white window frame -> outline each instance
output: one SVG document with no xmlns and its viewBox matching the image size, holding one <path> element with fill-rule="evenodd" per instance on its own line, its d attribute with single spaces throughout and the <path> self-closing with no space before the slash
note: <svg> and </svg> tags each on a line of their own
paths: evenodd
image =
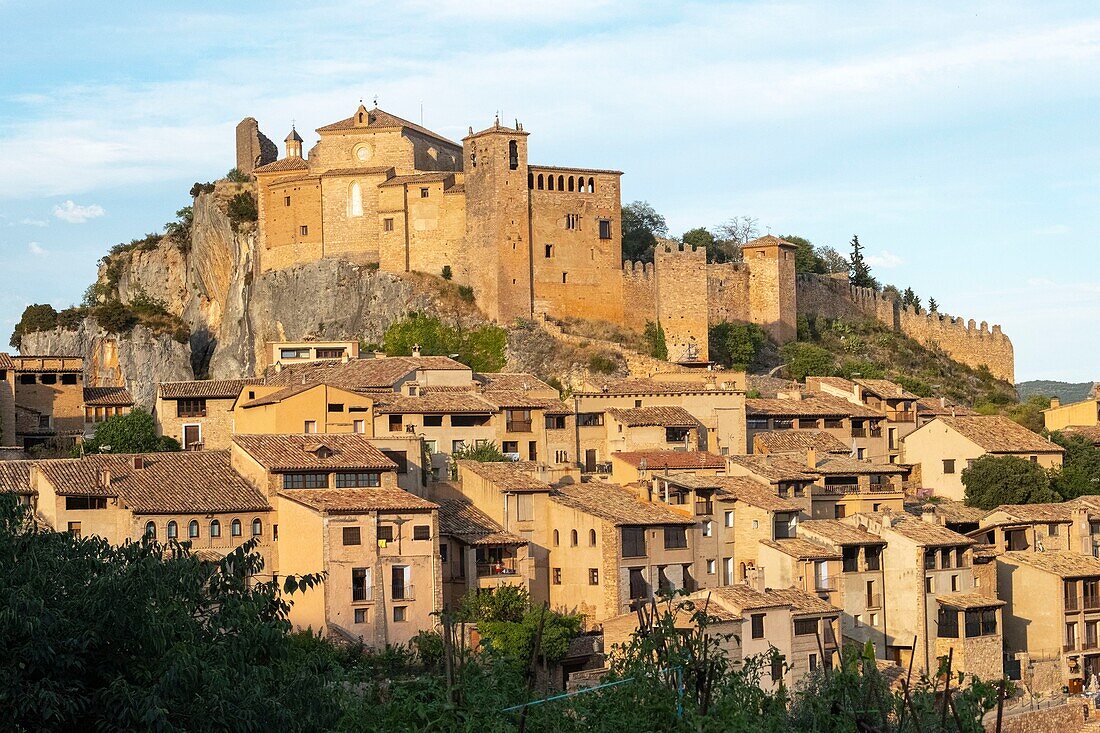
<svg viewBox="0 0 1100 733">
<path fill-rule="evenodd" d="M 183 423 L 181 426 L 181 444 L 184 450 L 188 450 L 188 446 L 185 441 L 186 440 L 187 428 L 192 427 L 198 428 L 198 438 L 197 443 L 202 444 L 203 442 L 203 427 L 202 423 Z"/>
</svg>

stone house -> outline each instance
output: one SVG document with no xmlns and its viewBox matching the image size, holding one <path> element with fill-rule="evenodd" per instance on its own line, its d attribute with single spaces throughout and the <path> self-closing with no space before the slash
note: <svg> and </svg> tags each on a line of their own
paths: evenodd
<svg viewBox="0 0 1100 733">
<path fill-rule="evenodd" d="M 838 377 L 806 377 L 806 385 L 808 390 L 842 398 L 882 413 L 886 419 L 886 461 L 892 463 L 899 463 L 901 455 L 901 440 L 917 428 L 917 412 L 916 407 L 919 397 L 898 384 L 886 379 L 858 379 L 849 380 Z"/>
<path fill-rule="evenodd" d="M 359 342 L 355 340 L 347 341 L 328 341 L 305 340 L 296 342 L 267 342 L 269 362 L 260 366 L 265 367 L 276 364 L 288 365 L 321 360 L 335 360 L 355 359 L 359 358 Z"/>
<path fill-rule="evenodd" d="M 693 475 L 723 475 L 726 471 L 726 459 L 718 455 L 702 451 L 641 450 L 643 451 L 617 452 L 611 454 L 610 469 L 610 480 L 621 485 L 650 480 L 655 474 L 674 475 L 684 474 Z"/>
<path fill-rule="evenodd" d="M 606 411 L 607 443 L 603 451 L 604 455 L 622 452 L 653 450 L 673 450 L 692 451 L 697 450 L 701 442 L 706 443 L 705 427 L 682 406 L 655 406 L 636 408 L 611 408 Z M 703 432 L 702 440 L 699 432 Z"/>
<path fill-rule="evenodd" d="M 1095 556 L 1100 555 L 1100 509 L 1082 498 L 1073 501 L 1050 504 L 1002 505 L 987 513 L 981 520 L 978 527 L 967 534 L 977 541 L 991 546 L 998 554 L 1010 551 L 1027 551 L 1040 552 L 1064 550 Z"/>
<path fill-rule="evenodd" d="M 803 430 L 823 431 L 849 446 L 854 457 L 887 462 L 885 416 L 878 411 L 829 395 L 804 396 L 799 392 L 779 393 L 778 398 L 759 398 L 746 400 L 746 450 L 751 450 L 757 433 L 774 431 Z"/>
<path fill-rule="evenodd" d="M 909 474 L 908 467 L 857 459 L 834 454 L 818 457 L 811 451 L 806 456 L 807 464 L 822 477 L 811 487 L 812 503 L 811 517 L 816 518 L 841 518 L 854 513 L 890 510 L 897 512 L 903 511 L 904 495 L 904 480 Z"/>
<path fill-rule="evenodd" d="M 89 439 L 94 433 L 97 425 L 112 417 L 129 414 L 134 406 L 134 399 L 125 387 L 86 387 L 83 390 L 84 422 L 84 437 Z"/>
<path fill-rule="evenodd" d="M 440 554 L 445 609 L 454 609 L 466 592 L 493 589 L 506 585 L 520 586 L 530 591 L 531 580 L 535 577 L 534 559 L 529 552 L 528 543 L 516 534 L 504 531 L 500 525 L 475 507 L 469 500 L 459 498 L 440 502 L 439 514 Z"/>
<path fill-rule="evenodd" d="M 25 449 L 50 443 L 69 447 L 83 439 L 84 432 L 84 387 L 83 358 L 64 356 L 12 356 L 2 354 L 0 361 L 0 442 Z"/>
<path fill-rule="evenodd" d="M 243 434 L 336 433 L 357 433 L 374 437 L 374 396 L 322 383 L 286 386 L 274 385 L 250 385 L 235 402 L 232 411 L 232 421 L 235 432 Z"/>
<path fill-rule="evenodd" d="M 904 463 L 919 465 L 922 484 L 939 496 L 956 500 L 964 499 L 965 488 L 962 481 L 962 471 L 978 458 L 986 455 L 1019 457 L 1037 463 L 1045 469 L 1061 467 L 1064 449 L 1004 416 L 957 416 L 953 417 L 939 417 L 909 434 L 903 441 Z"/>
<path fill-rule="evenodd" d="M 177 439 L 185 450 L 224 450 L 229 448 L 234 431 L 233 422 L 234 405 L 246 387 L 259 384 L 260 379 L 234 379 L 230 380 L 209 380 L 159 383 L 157 390 L 157 398 L 153 413 L 159 434 Z"/>
<path fill-rule="evenodd" d="M 972 416 L 979 414 L 970 408 L 954 402 L 945 397 L 919 399 L 916 404 L 917 422 L 918 428 L 939 417 Z"/>
<path fill-rule="evenodd" d="M 30 507 L 32 511 L 36 509 L 37 495 L 31 484 L 30 475 L 34 462 L 29 460 L 0 460 L 0 494 L 13 495 L 17 504 Z"/>
</svg>

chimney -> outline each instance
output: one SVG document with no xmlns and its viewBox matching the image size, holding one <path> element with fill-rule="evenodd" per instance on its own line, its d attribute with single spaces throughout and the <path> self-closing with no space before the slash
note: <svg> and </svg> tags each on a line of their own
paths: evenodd
<svg viewBox="0 0 1100 733">
<path fill-rule="evenodd" d="M 418 358 L 421 356 L 421 346 L 417 343 L 412 346 L 411 352 L 413 357 Z"/>
<path fill-rule="evenodd" d="M 1057 408 L 1061 406 L 1060 398 L 1054 397 L 1050 399 L 1050 408 Z"/>
<path fill-rule="evenodd" d="M 806 451 L 806 459 L 807 467 L 811 469 L 816 469 L 817 465 L 817 454 L 816 449 L 811 448 Z"/>
<path fill-rule="evenodd" d="M 145 461 L 143 456 L 138 455 L 134 455 L 132 463 L 134 470 L 141 470 L 145 468 Z"/>
<path fill-rule="evenodd" d="M 110 488 L 111 480 L 111 473 L 108 469 L 104 469 L 100 471 L 99 476 L 100 488 Z"/>
</svg>

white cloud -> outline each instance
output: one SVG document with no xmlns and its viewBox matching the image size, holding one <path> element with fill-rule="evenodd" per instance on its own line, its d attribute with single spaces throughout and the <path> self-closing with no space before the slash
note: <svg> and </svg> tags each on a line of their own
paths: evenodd
<svg viewBox="0 0 1100 733">
<path fill-rule="evenodd" d="M 899 267 L 906 261 L 901 257 L 884 249 L 881 253 L 867 255 L 865 259 L 870 266 L 885 269 L 889 269 Z"/>
<path fill-rule="evenodd" d="M 47 227 L 49 224 L 48 220 L 38 219 L 25 218 L 18 222 L 22 225 L 40 227 Z"/>
<path fill-rule="evenodd" d="M 80 224 L 84 223 L 90 219 L 97 218 L 104 216 L 106 212 L 99 204 L 80 205 L 76 204 L 71 200 L 66 200 L 65 202 L 54 206 L 53 211 L 53 215 L 57 218 L 72 224 Z"/>
<path fill-rule="evenodd" d="M 1064 224 L 1055 224 L 1038 228 L 1034 230 L 1033 234 L 1040 236 L 1055 236 L 1067 234 L 1071 231 L 1070 227 Z"/>
<path fill-rule="evenodd" d="M 41 246 L 38 242 L 33 241 L 28 244 L 28 249 L 30 253 L 36 256 L 41 257 L 48 255 L 48 251 Z"/>
</svg>

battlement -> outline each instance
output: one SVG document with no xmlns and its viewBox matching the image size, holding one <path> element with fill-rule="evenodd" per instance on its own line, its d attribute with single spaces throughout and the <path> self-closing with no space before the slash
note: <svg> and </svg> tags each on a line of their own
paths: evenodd
<svg viewBox="0 0 1100 733">
<path fill-rule="evenodd" d="M 706 263 L 706 248 L 694 246 L 669 240 L 658 240 L 654 253 L 655 260 L 673 260 Z"/>
<path fill-rule="evenodd" d="M 622 266 L 623 276 L 631 279 L 645 281 L 651 281 L 654 277 L 654 264 L 652 263 L 637 261 L 623 261 Z"/>
</svg>

